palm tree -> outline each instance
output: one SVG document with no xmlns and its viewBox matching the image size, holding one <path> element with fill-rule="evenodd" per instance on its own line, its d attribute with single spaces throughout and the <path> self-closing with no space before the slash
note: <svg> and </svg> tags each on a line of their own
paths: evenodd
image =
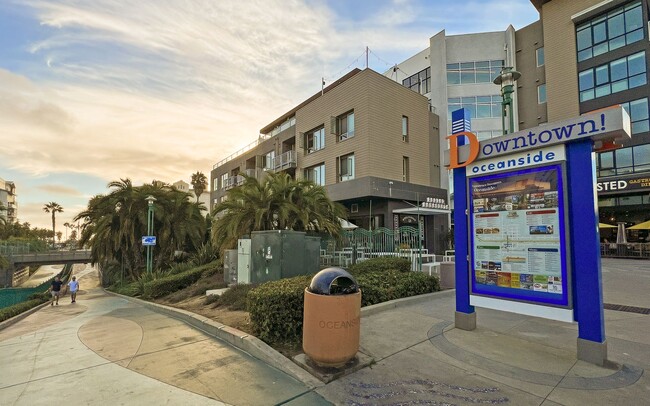
<svg viewBox="0 0 650 406">
<path fill-rule="evenodd" d="M 332 201 L 328 198 L 324 188 L 309 181 L 295 181 L 286 173 L 268 174 L 261 184 L 256 178 L 245 176 L 242 185 L 228 191 L 227 199 L 216 206 L 213 213 L 214 217 L 211 233 L 212 244 L 221 250 L 235 247 L 238 238 L 253 231 L 268 230 L 285 230 L 323 232 L 336 237 L 341 231 L 340 218 L 346 218 L 346 209 L 340 204 Z"/>
<path fill-rule="evenodd" d="M 192 174 L 191 179 L 191 183 L 198 202 L 201 194 L 206 190 L 208 182 L 206 175 L 199 171 L 195 172 L 197 173 Z"/>
<path fill-rule="evenodd" d="M 61 213 L 64 211 L 62 206 L 55 202 L 51 202 L 49 203 L 44 205 L 43 210 L 47 213 L 51 213 L 52 219 L 53 244 L 55 244 L 55 238 L 56 234 L 55 227 L 55 219 L 56 213 Z"/>
</svg>

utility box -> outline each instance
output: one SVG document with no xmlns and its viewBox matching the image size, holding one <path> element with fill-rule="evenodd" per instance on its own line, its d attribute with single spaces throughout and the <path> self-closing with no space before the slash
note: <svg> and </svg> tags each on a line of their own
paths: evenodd
<svg viewBox="0 0 650 406">
<path fill-rule="evenodd" d="M 263 283 L 268 281 L 308 274 L 312 274 L 319 271 L 320 237 L 307 237 L 306 233 L 288 230 L 254 231 L 251 236 L 251 283 Z"/>
<path fill-rule="evenodd" d="M 237 266 L 238 264 L 238 249 L 232 249 L 230 250 L 225 250 L 224 255 L 224 282 L 228 285 L 236 285 L 238 282 Z"/>
<path fill-rule="evenodd" d="M 251 239 L 238 239 L 237 260 L 237 284 L 247 284 L 251 283 Z"/>
</svg>

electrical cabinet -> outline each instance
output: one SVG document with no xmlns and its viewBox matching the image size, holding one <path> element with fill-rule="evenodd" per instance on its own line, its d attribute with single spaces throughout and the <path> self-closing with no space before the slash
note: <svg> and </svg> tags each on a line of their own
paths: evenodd
<svg viewBox="0 0 650 406">
<path fill-rule="evenodd" d="M 238 239 L 237 260 L 237 283 L 242 284 L 247 284 L 252 283 L 251 276 L 251 239 Z"/>
<path fill-rule="evenodd" d="M 306 233 L 288 230 L 254 231 L 251 236 L 251 283 L 261 283 L 295 276 L 315 273 L 319 271 L 320 237 L 307 237 Z"/>
<path fill-rule="evenodd" d="M 237 268 L 238 262 L 238 249 L 232 249 L 230 250 L 225 250 L 224 257 L 224 282 L 228 285 L 236 285 L 238 282 L 238 272 Z"/>
</svg>

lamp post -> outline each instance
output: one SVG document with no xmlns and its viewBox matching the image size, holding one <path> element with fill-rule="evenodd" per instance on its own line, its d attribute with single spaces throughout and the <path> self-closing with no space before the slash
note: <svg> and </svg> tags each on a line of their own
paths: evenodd
<svg viewBox="0 0 650 406">
<path fill-rule="evenodd" d="M 154 203 L 157 199 L 151 195 L 144 199 L 148 202 L 147 225 L 147 235 L 150 236 L 153 234 L 154 212 Z M 152 258 L 151 245 L 147 245 L 146 271 L 149 275 L 152 271 Z"/>
<path fill-rule="evenodd" d="M 521 73 L 515 70 L 511 67 L 504 67 L 498 76 L 494 79 L 493 83 L 501 86 L 502 106 L 502 126 L 504 135 L 510 133 L 514 132 L 514 125 L 513 102 L 512 94 L 514 93 L 514 87 L 516 80 L 521 77 Z M 506 129 L 506 114 L 508 115 L 509 121 L 509 126 L 507 131 Z"/>
</svg>

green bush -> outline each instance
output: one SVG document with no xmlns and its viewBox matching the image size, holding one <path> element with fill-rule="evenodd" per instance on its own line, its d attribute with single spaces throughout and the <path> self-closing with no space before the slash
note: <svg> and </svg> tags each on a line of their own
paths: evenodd
<svg viewBox="0 0 650 406">
<path fill-rule="evenodd" d="M 51 298 L 51 293 L 47 292 L 37 292 L 39 293 L 34 293 L 28 296 L 27 300 L 41 300 L 42 302 L 49 301 Z"/>
<path fill-rule="evenodd" d="M 303 290 L 309 285 L 312 276 L 308 275 L 265 283 L 251 290 L 248 294 L 248 308 L 254 333 L 261 339 L 270 343 L 287 342 L 300 342 L 302 333 L 303 305 Z M 353 275 L 357 280 L 362 291 L 362 307 L 391 300 L 439 291 L 439 283 L 437 278 L 424 273 L 414 272 L 403 272 L 399 270 L 390 270 L 387 266 L 373 270 L 365 269 L 352 271 Z M 382 260 L 382 265 L 387 263 Z"/>
<path fill-rule="evenodd" d="M 143 296 L 146 298 L 158 298 L 190 286 L 204 276 L 208 276 L 218 272 L 217 262 L 215 262 L 208 264 L 179 273 L 148 281 L 143 284 Z"/>
<path fill-rule="evenodd" d="M 302 333 L 303 301 L 304 290 L 310 283 L 312 276 L 306 275 L 269 282 L 263 284 L 251 290 L 247 296 L 247 307 L 250 313 L 251 322 L 255 335 L 259 338 L 268 343 L 300 341 Z"/>
<path fill-rule="evenodd" d="M 0 322 L 4 321 L 12 317 L 16 316 L 37 306 L 48 301 L 48 298 L 39 297 L 4 308 L 0 309 Z"/>
<path fill-rule="evenodd" d="M 255 287 L 255 285 L 247 284 L 239 284 L 231 287 L 227 290 L 215 300 L 211 302 L 216 304 L 213 307 L 225 306 L 230 310 L 247 310 L 247 295 L 249 291 Z"/>
<path fill-rule="evenodd" d="M 411 262 L 408 258 L 394 257 L 383 257 L 379 258 L 375 258 L 363 261 L 351 266 L 349 269 L 350 272 L 356 274 L 360 274 L 371 271 L 396 270 L 403 272 L 409 272 L 411 269 Z"/>
</svg>

